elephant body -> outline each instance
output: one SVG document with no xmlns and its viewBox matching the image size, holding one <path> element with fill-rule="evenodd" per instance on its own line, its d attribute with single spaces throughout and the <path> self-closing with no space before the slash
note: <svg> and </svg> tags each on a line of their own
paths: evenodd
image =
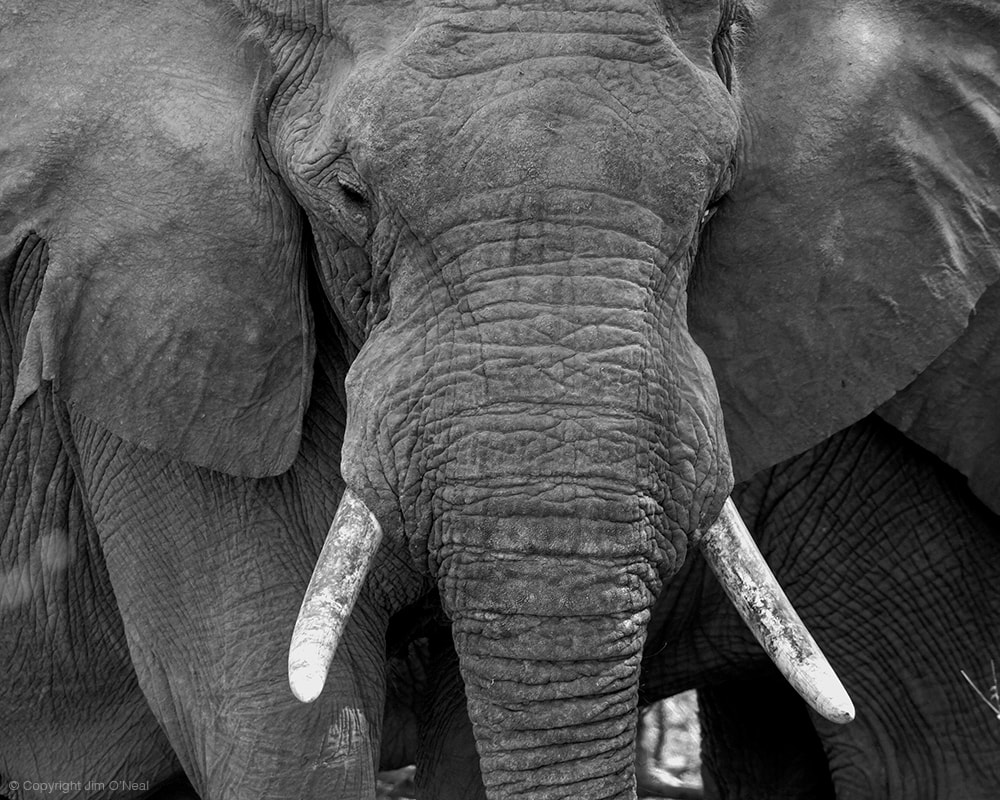
<svg viewBox="0 0 1000 800">
<path fill-rule="evenodd" d="M 89 520 L 71 460 L 60 440 L 67 421 L 49 393 L 42 393 L 19 418 L 6 418 L 2 430 L 5 451 L 3 511 L 6 524 L 0 606 L 4 681 L 0 696 L 0 726 L 5 732 L 0 760 L 0 775 L 6 783 L 0 789 L 7 796 L 39 796 L 8 789 L 6 780 L 75 783 L 129 781 L 158 785 L 180 772 L 180 767 L 142 693 L 133 670 L 124 631 L 97 534 Z M 14 390 L 9 369 L 3 375 L 3 403 L 8 406 Z M 13 341 L 3 335 L 3 364 L 11 364 Z M 38 271 L 37 253 L 34 265 L 27 259 L 16 266 L 25 272 Z M 17 320 L 5 315 L 4 332 L 9 332 Z M 4 264 L 4 277 L 16 274 L 11 264 Z M 75 796 L 90 796 L 81 789 Z M 83 743 L 99 743 L 98 749 Z"/>
<path fill-rule="evenodd" d="M 652 624 L 643 686 L 648 698 L 698 687 L 703 730 L 703 772 L 722 798 L 832 798 L 856 800 L 895 798 L 986 798 L 996 796 L 1000 773 L 995 755 L 1000 739 L 996 716 L 962 676 L 965 672 L 988 697 L 994 682 L 991 666 L 999 645 L 1000 526 L 995 515 L 972 495 L 964 478 L 874 415 L 806 453 L 741 484 L 734 494 L 763 551 L 800 612 L 834 662 L 860 710 L 855 722 L 836 727 L 813 715 L 776 674 L 699 561 L 692 559 L 662 599 Z"/>
<path fill-rule="evenodd" d="M 382 736 L 383 718 L 407 743 L 418 725 L 418 785 L 432 797 L 633 799 L 635 723 L 649 638 L 688 619 L 704 593 L 699 582 L 661 618 L 677 572 L 699 546 L 729 565 L 761 562 L 731 513 L 731 488 L 881 410 L 898 427 L 968 478 L 977 500 L 998 511 L 992 320 L 1000 258 L 1000 9 L 990 0 L 919 2 L 548 0 L 233 0 L 2 0 L 0 38 L 0 213 L 2 448 L 0 660 L 11 677 L 0 690 L 0 769 L 15 798 L 34 796 L 33 781 L 97 781 L 76 795 L 104 797 L 119 779 L 138 797 L 183 774 L 205 800 L 374 796 L 376 765 L 407 749 Z M 849 719 L 851 702 L 800 624 L 764 636 L 787 676 L 826 675 L 799 690 L 832 719 Z M 426 637 L 431 713 L 422 724 L 406 711 L 407 674 L 385 666 L 414 646 L 429 601 L 449 622 Z M 754 598 L 778 608 L 780 590 L 767 578 L 728 589 L 753 619 Z M 846 643 L 822 642 L 854 674 Z M 854 683 L 862 719 L 877 702 Z"/>
</svg>

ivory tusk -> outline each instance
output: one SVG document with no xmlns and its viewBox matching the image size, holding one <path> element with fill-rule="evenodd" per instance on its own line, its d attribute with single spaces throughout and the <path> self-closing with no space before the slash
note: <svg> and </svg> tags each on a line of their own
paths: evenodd
<svg viewBox="0 0 1000 800">
<path fill-rule="evenodd" d="M 330 664 L 382 537 L 382 530 L 374 515 L 349 488 L 344 493 L 320 554 L 302 603 L 291 640 L 288 664 L 289 684 L 294 695 L 303 702 L 312 702 L 319 696 L 325 682 Z"/>
<path fill-rule="evenodd" d="M 788 682 L 811 707 L 828 720 L 842 724 L 854 720 L 855 708 L 843 685 L 784 593 L 757 547 L 731 499 L 727 499 L 722 513 L 701 540 L 700 547 L 722 587 L 757 640 Z"/>
</svg>

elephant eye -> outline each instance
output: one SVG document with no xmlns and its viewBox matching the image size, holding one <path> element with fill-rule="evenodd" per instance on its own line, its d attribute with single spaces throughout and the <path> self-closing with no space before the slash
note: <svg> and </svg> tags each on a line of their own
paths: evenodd
<svg viewBox="0 0 1000 800">
<path fill-rule="evenodd" d="M 337 176 L 338 183 L 342 190 L 344 195 L 347 200 L 358 205 L 365 205 L 367 202 L 367 197 L 359 179 L 354 175 L 343 172 L 339 172 Z"/>
<path fill-rule="evenodd" d="M 362 245 L 367 239 L 370 233 L 372 209 L 364 185 L 350 163 L 343 163 L 338 166 L 336 173 L 336 183 L 340 190 L 339 197 L 331 198 L 332 204 L 331 210 L 343 233 L 357 245 Z"/>
</svg>

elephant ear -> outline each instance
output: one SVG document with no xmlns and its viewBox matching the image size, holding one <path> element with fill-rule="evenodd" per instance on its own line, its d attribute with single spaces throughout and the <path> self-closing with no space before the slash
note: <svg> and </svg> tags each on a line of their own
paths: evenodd
<svg viewBox="0 0 1000 800">
<path fill-rule="evenodd" d="M 1000 371 L 1000 281 L 990 286 L 981 298 L 965 333 L 912 383 L 878 409 L 877 413 L 912 439 L 967 476 L 971 490 L 996 513 L 1000 514 Z"/>
<path fill-rule="evenodd" d="M 826 0 L 774 0 L 759 3 L 737 49 L 735 87 L 745 121 L 736 167 L 737 180 L 710 224 L 689 289 L 691 331 L 707 353 L 718 381 L 736 474 L 740 479 L 801 451 L 870 412 L 911 381 L 963 333 L 978 299 L 1000 273 L 1000 5 L 969 0 L 830 2 Z"/>
<path fill-rule="evenodd" d="M 244 41 L 228 13 L 198 0 L 151 2 L 39 2 L 9 14 L 0 33 L 0 97 L 5 110 L 0 165 L 0 253 L 9 264 L 25 242 L 44 241 L 47 266 L 28 329 L 19 333 L 21 348 L 14 407 L 23 405 L 42 381 L 52 381 L 57 395 L 75 409 L 126 440 L 202 466 L 239 475 L 260 476 L 284 472 L 295 457 L 311 380 L 312 344 L 298 209 L 260 159 L 253 132 L 254 88 L 262 56 Z"/>
</svg>

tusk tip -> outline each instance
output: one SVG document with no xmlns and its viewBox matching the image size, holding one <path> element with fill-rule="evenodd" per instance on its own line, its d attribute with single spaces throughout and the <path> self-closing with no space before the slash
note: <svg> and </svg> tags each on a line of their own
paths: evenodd
<svg viewBox="0 0 1000 800">
<path fill-rule="evenodd" d="M 844 692 L 842 697 L 827 697 L 823 707 L 816 709 L 822 716 L 831 722 L 838 724 L 845 724 L 851 722 L 855 719 L 855 707 L 849 696 Z"/>
<path fill-rule="evenodd" d="M 326 679 L 326 670 L 320 670 L 310 666 L 299 663 L 289 665 L 289 684 L 293 695 L 300 701 L 304 703 L 311 703 L 317 699 L 321 693 Z"/>
<path fill-rule="evenodd" d="M 838 724 L 847 724 L 855 719 L 855 707 L 844 686 L 831 668 L 827 666 L 827 674 L 821 679 L 815 679 L 812 685 L 807 688 L 798 686 L 803 697 L 816 712 L 829 721 Z"/>
</svg>

